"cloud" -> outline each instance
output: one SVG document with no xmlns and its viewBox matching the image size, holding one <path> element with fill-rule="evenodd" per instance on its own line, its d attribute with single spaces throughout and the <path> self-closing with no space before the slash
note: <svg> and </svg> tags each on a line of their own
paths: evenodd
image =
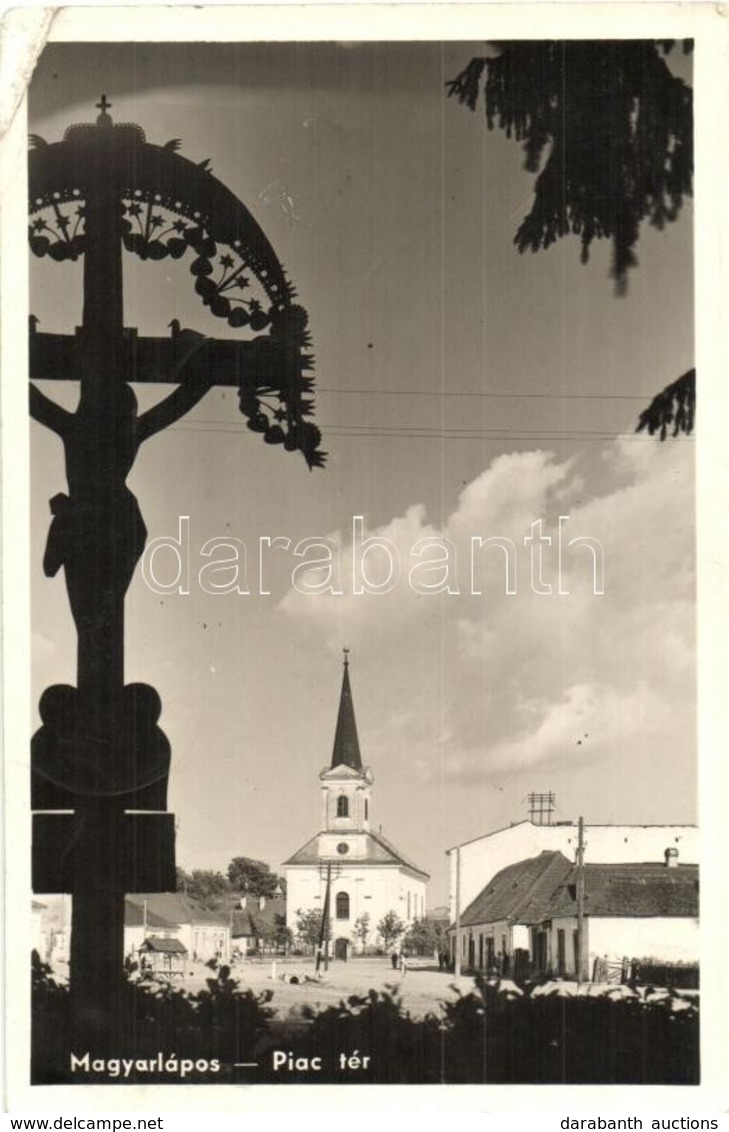
<svg viewBox="0 0 729 1132">
<path fill-rule="evenodd" d="M 357 561 L 351 530 L 334 534 L 340 547 L 344 594 L 313 597 L 290 590 L 279 607 L 292 622 L 316 628 L 334 649 L 344 641 L 378 667 L 377 714 L 370 727 L 380 758 L 407 759 L 422 780 L 440 776 L 469 781 L 557 762 L 567 766 L 624 752 L 626 767 L 632 755 L 655 751 L 663 760 L 691 758 L 694 723 L 694 590 L 692 445 L 637 442 L 627 438 L 608 445 L 601 458 L 559 460 L 542 450 L 501 456 L 463 489 L 453 510 L 438 529 L 419 502 L 363 536 L 386 539 L 400 557 L 400 579 L 387 594 L 355 594 L 352 588 L 352 570 Z M 450 540 L 459 593 L 422 594 L 407 583 L 413 548 L 422 539 Z M 505 593 L 505 552 L 496 547 L 478 548 L 471 577 L 471 539 L 497 536 L 512 543 L 516 567 L 516 594 Z M 538 520 L 543 538 L 541 576 L 550 593 L 535 593 L 536 546 L 524 542 Z M 604 560 L 605 593 L 595 594 L 595 562 Z M 379 582 L 388 574 L 376 550 L 368 565 Z M 558 570 L 559 516 L 570 516 L 563 526 L 561 576 Z"/>
</svg>

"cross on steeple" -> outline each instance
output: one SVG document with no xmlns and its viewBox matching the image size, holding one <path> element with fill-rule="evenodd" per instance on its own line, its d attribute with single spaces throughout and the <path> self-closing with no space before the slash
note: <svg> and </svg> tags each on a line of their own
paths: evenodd
<svg viewBox="0 0 729 1132">
<path fill-rule="evenodd" d="M 112 105 L 107 99 L 106 95 L 102 94 L 100 101 L 95 107 L 101 111 L 96 121 L 97 126 L 103 126 L 108 127 L 112 125 L 112 120 L 111 116 L 108 112 Z"/>
<path fill-rule="evenodd" d="M 349 653 L 350 649 L 345 647 L 342 651 L 344 655 L 344 667 L 347 668 L 349 663 L 348 658 Z"/>
</svg>

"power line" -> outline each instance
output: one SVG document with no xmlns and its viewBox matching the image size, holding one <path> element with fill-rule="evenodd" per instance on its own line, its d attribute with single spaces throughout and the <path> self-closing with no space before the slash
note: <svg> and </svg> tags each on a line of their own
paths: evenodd
<svg viewBox="0 0 729 1132">
<path fill-rule="evenodd" d="M 610 433 L 595 435 L 583 433 L 565 434 L 511 434 L 497 436 L 481 433 L 462 435 L 435 432 L 431 433 L 412 432 L 408 433 L 383 433 L 363 431 L 339 432 L 331 429 L 324 432 L 324 439 L 330 436 L 360 438 L 360 437 L 392 439 L 471 440 L 498 442 L 511 441 L 521 441 L 530 442 L 541 440 L 558 442 L 563 441 L 606 441 L 620 439 L 638 442 L 657 442 L 655 437 L 638 435 L 631 433 Z M 693 437 L 671 437 L 672 443 L 679 441 L 693 442 Z"/>
<path fill-rule="evenodd" d="M 413 396 L 430 397 L 459 397 L 493 399 L 543 399 L 566 400 L 619 400 L 649 402 L 655 395 L 655 391 L 642 394 L 594 394 L 540 393 L 489 391 L 414 390 L 390 389 L 351 389 L 339 387 L 329 387 L 317 385 L 316 392 L 350 395 Z"/>
<path fill-rule="evenodd" d="M 620 438 L 640 442 L 656 443 L 656 438 L 643 434 L 589 430 L 573 430 L 545 432 L 521 430 L 518 434 L 509 430 L 428 429 L 415 426 L 364 426 L 326 425 L 321 426 L 324 436 L 351 437 L 450 440 L 477 440 L 502 442 L 506 440 L 532 441 L 539 440 L 559 441 L 580 440 L 606 441 Z M 214 422 L 190 422 L 170 427 L 167 431 L 175 431 L 223 434 L 244 435 L 240 428 L 234 426 L 226 427 Z M 672 441 L 694 442 L 692 436 L 673 437 Z"/>
<path fill-rule="evenodd" d="M 509 436 L 515 431 L 512 427 L 480 427 L 473 425 L 467 427 L 451 426 L 440 427 L 425 425 L 412 426 L 402 425 L 391 426 L 375 424 L 348 424 L 332 423 L 319 425 L 321 429 L 333 434 L 335 430 L 342 432 L 355 432 L 366 430 L 386 434 L 392 432 L 401 433 L 433 434 L 437 436 L 445 434 L 449 435 L 468 434 L 490 435 L 495 434 Z M 541 437 L 552 434 L 609 437 L 617 435 L 632 435 L 632 433 L 615 433 L 607 429 L 600 430 L 571 428 L 546 430 L 521 428 L 519 433 Z M 215 421 L 211 424 L 217 425 L 227 423 Z"/>
</svg>

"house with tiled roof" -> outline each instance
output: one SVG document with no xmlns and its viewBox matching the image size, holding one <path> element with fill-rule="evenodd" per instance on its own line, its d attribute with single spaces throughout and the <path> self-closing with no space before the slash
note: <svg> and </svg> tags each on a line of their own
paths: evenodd
<svg viewBox="0 0 729 1132">
<path fill-rule="evenodd" d="M 328 909 L 331 922 L 334 956 L 345 958 L 353 951 L 360 951 L 377 943 L 376 926 L 388 912 L 394 912 L 406 926 L 425 915 L 428 875 L 379 831 L 373 829 L 371 807 L 374 778 L 371 770 L 362 761 L 351 690 L 348 655 L 345 649 L 342 683 L 332 756 L 329 765 L 320 772 L 322 815 L 320 830 L 284 863 L 287 886 L 287 926 L 296 934 L 297 910 Z M 365 940 L 355 932 L 355 925 L 365 913 L 368 918 L 369 930 Z"/>
<path fill-rule="evenodd" d="M 699 865 L 677 863 L 676 855 L 668 850 L 663 861 L 635 863 L 589 863 L 584 866 L 584 916 L 589 973 L 592 977 L 596 964 L 616 964 L 625 959 L 652 959 L 662 963 L 699 962 Z M 577 892 L 577 868 L 573 867 L 554 892 L 546 908 L 542 924 L 534 930 L 534 946 L 549 971 L 571 978 L 576 972 Z"/>
<path fill-rule="evenodd" d="M 137 959 L 142 945 L 147 938 L 155 933 L 162 938 L 176 938 L 181 930 L 181 925 L 162 916 L 146 904 L 143 897 L 141 903 L 135 903 L 133 899 L 125 898 L 124 932 L 124 954 L 130 958 Z"/>
<path fill-rule="evenodd" d="M 232 946 L 233 950 L 245 954 L 273 946 L 276 933 L 280 928 L 286 926 L 286 899 L 278 889 L 272 897 L 243 896 L 232 913 L 231 930 Z"/>
<path fill-rule="evenodd" d="M 575 862 L 578 842 L 578 822 L 574 820 L 551 821 L 551 813 L 547 822 L 531 815 L 529 819 L 512 822 L 508 825 L 463 842 L 446 850 L 449 861 L 450 912 L 452 922 L 457 918 L 457 898 L 462 911 L 479 894 L 490 879 L 506 866 L 537 855 L 544 850 L 559 851 L 571 861 Z M 662 861 L 666 848 L 676 849 L 681 864 L 696 864 L 699 860 L 699 834 L 696 825 L 658 824 L 595 824 L 584 822 L 585 860 L 606 863 L 649 861 Z"/>
<path fill-rule="evenodd" d="M 530 931 L 544 920 L 555 891 L 572 869 L 570 861 L 559 851 L 543 851 L 538 856 L 517 862 L 499 871 L 465 909 L 460 919 L 462 962 L 468 968 L 488 971 L 497 966 L 501 972 L 517 973 L 533 960 Z"/>
<path fill-rule="evenodd" d="M 142 938 L 153 935 L 169 938 L 173 936 L 183 943 L 191 959 L 205 961 L 215 958 L 226 960 L 230 959 L 231 939 L 231 917 L 229 912 L 212 912 L 205 909 L 196 901 L 180 892 L 170 893 L 141 893 L 128 895 L 125 904 L 125 933 L 130 932 L 130 940 L 135 929 L 139 930 L 139 919 L 142 918 Z"/>
<path fill-rule="evenodd" d="M 495 969 L 517 974 L 526 972 L 576 978 L 578 947 L 578 867 L 558 851 L 543 851 L 537 856 L 514 863 L 499 871 L 462 913 L 459 926 L 462 963 L 472 969 Z M 678 865 L 675 851 L 668 849 L 662 861 L 643 862 L 591 863 L 583 865 L 584 900 L 583 919 L 588 974 L 591 978 L 597 966 L 619 965 L 626 959 L 649 958 L 666 963 L 698 961 L 698 865 Z"/>
</svg>

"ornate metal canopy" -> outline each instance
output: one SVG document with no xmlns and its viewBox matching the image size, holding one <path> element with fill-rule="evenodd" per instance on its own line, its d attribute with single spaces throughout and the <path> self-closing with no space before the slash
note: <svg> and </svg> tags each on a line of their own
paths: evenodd
<svg viewBox="0 0 729 1132">
<path fill-rule="evenodd" d="M 240 337 L 217 339 L 184 329 L 173 319 L 170 338 L 149 338 L 126 329 L 121 347 L 122 367 L 127 381 L 180 382 L 206 378 L 209 384 L 239 385 L 240 407 L 252 431 L 260 432 L 266 442 L 302 452 L 310 468 L 324 463 L 319 430 L 307 418 L 313 414 L 313 361 L 306 309 L 294 302 L 296 293 L 265 234 L 244 204 L 210 172 L 208 160 L 197 165 L 178 153 L 178 138 L 161 146 L 149 142 L 139 125 L 113 123 L 104 95 L 96 123 L 70 126 L 60 142 L 50 143 L 32 134 L 29 161 L 29 242 L 34 255 L 59 262 L 76 260 L 87 253 L 88 201 L 103 198 L 115 203 L 103 222 L 117 228 L 122 247 L 144 260 L 188 259 L 195 291 L 208 311 L 240 333 Z M 75 379 L 79 377 L 79 342 L 72 337 L 39 333 L 31 323 L 31 378 Z M 114 282 L 110 278 L 109 302 L 114 303 Z"/>
</svg>

